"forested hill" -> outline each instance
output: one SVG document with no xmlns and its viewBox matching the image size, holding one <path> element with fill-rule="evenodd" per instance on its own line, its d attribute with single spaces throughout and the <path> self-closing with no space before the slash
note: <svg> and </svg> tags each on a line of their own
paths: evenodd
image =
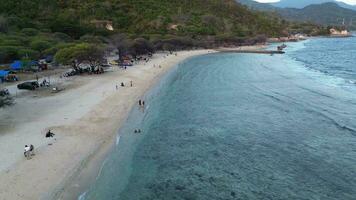
<svg viewBox="0 0 356 200">
<path fill-rule="evenodd" d="M 48 55 L 56 55 L 61 50 L 75 51 L 92 49 L 91 43 L 95 43 L 94 46 L 108 46 L 125 44 L 133 49 L 140 50 L 142 45 L 149 46 L 148 50 L 174 50 L 199 47 L 206 48 L 214 48 L 220 46 L 224 46 L 253 44 L 257 42 L 264 42 L 267 37 L 285 36 L 290 31 L 311 34 L 327 33 L 325 28 L 320 26 L 291 23 L 274 15 L 251 10 L 233 0 L 15 0 L 1 0 L 0 9 L 0 63 L 9 63 L 14 60 L 21 59 L 29 60 L 41 58 Z"/>
<path fill-rule="evenodd" d="M 285 27 L 278 19 L 269 17 L 259 13 L 253 12 L 232 0 L 107 0 L 105 1 L 93 0 L 19 0 L 15 1 L 11 0 L 2 0 L 0 7 L 0 11 L 2 18 L 0 25 L 6 21 L 8 26 L 13 29 L 31 28 L 42 29 L 49 29 L 53 32 L 62 32 L 77 38 L 89 32 L 94 31 L 91 22 L 93 20 L 111 20 L 115 29 L 121 32 L 126 32 L 136 34 L 164 34 L 171 33 L 184 35 L 189 34 L 207 35 L 228 34 L 233 34 L 239 36 L 247 36 L 263 34 L 270 36 L 275 36 L 280 35 Z"/>
</svg>

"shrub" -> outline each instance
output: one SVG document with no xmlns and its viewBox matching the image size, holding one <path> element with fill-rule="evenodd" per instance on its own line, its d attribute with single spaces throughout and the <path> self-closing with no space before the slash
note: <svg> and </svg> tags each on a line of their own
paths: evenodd
<svg viewBox="0 0 356 200">
<path fill-rule="evenodd" d="M 31 28 L 25 28 L 21 30 L 22 33 L 28 36 L 34 36 L 38 35 L 39 31 L 37 29 Z"/>
<path fill-rule="evenodd" d="M 18 49 L 17 54 L 18 57 L 21 58 L 37 59 L 40 57 L 40 52 L 39 52 L 35 50 L 24 48 L 20 48 L 22 49 Z"/>
<path fill-rule="evenodd" d="M 9 39 L 5 39 L 1 41 L 0 44 L 2 46 L 22 46 L 23 44 L 22 42 L 18 40 Z"/>
<path fill-rule="evenodd" d="M 6 17 L 0 15 L 0 32 L 5 33 L 9 32 L 8 31 L 8 27 L 9 29 L 8 25 L 8 21 Z"/>
<path fill-rule="evenodd" d="M 41 52 L 51 47 L 51 46 L 50 42 L 44 40 L 40 40 L 39 39 L 32 41 L 30 44 L 31 49 L 37 50 L 37 51 Z"/>
<path fill-rule="evenodd" d="M 56 45 L 43 51 L 42 52 L 43 55 L 54 55 L 61 49 L 70 47 L 76 45 L 72 43 L 60 43 Z"/>
<path fill-rule="evenodd" d="M 106 43 L 106 39 L 104 37 L 91 35 L 85 35 L 81 37 L 80 36 L 80 40 L 81 42 L 90 43 Z"/>
<path fill-rule="evenodd" d="M 53 34 L 53 37 L 58 40 L 65 42 L 68 42 L 72 40 L 72 38 L 68 35 L 64 33 L 58 32 L 57 32 Z"/>
<path fill-rule="evenodd" d="M 19 58 L 18 55 L 17 50 L 18 52 L 18 48 L 13 46 L 0 46 L 0 63 L 9 63 Z"/>
</svg>

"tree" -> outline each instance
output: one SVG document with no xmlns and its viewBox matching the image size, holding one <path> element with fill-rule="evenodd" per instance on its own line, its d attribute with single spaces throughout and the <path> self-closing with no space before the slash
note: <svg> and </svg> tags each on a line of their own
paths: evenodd
<svg viewBox="0 0 356 200">
<path fill-rule="evenodd" d="M 92 71 L 98 66 L 102 63 L 105 55 L 105 49 L 104 47 L 92 44 L 85 43 L 81 43 L 74 46 L 61 49 L 57 52 L 55 56 L 55 60 L 61 64 L 70 65 L 72 66 L 74 70 L 79 71 L 81 70 L 79 66 L 80 64 L 85 62 L 89 63 L 90 67 L 91 67 Z"/>
<path fill-rule="evenodd" d="M 111 41 L 114 46 L 114 48 L 116 48 L 118 52 L 120 62 L 121 60 L 122 62 L 122 57 L 126 54 L 128 53 L 130 45 L 132 42 L 127 38 L 125 34 L 117 34 L 112 36 L 111 37 Z"/>
<path fill-rule="evenodd" d="M 173 44 L 169 43 L 164 43 L 162 47 L 163 50 L 168 51 L 172 51 L 176 50 L 176 48 Z"/>
<path fill-rule="evenodd" d="M 33 41 L 30 44 L 30 46 L 31 48 L 40 52 L 42 52 L 47 49 L 51 47 L 51 46 L 50 42 L 43 40 L 38 39 Z"/>
<path fill-rule="evenodd" d="M 152 43 L 147 40 L 143 38 L 138 38 L 132 41 L 134 42 L 130 45 L 129 50 L 132 55 L 135 56 L 149 54 L 154 52 L 154 48 L 152 44 Z"/>
<path fill-rule="evenodd" d="M 0 63 L 9 63 L 13 61 L 14 60 L 19 58 L 17 52 L 18 48 L 11 46 L 0 46 Z"/>
<path fill-rule="evenodd" d="M 8 29 L 8 22 L 7 18 L 1 15 L 0 16 L 0 32 L 5 33 L 7 33 Z"/>
<path fill-rule="evenodd" d="M 25 28 L 20 31 L 27 36 L 34 36 L 38 35 L 39 31 L 37 29 L 31 28 Z"/>
<path fill-rule="evenodd" d="M 55 32 L 53 35 L 54 38 L 60 41 L 65 42 L 70 42 L 72 39 L 70 36 L 64 33 L 59 32 Z"/>
</svg>

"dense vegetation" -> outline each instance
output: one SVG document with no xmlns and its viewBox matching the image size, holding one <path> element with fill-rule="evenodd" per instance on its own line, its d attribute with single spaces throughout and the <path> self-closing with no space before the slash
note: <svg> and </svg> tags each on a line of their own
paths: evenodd
<svg viewBox="0 0 356 200">
<path fill-rule="evenodd" d="M 274 37 L 288 34 L 289 28 L 297 26 L 270 14 L 251 11 L 233 0 L 107 0 L 103 1 L 93 0 L 20 0 L 16 1 L 10 0 L 3 0 L 0 6 L 0 63 L 8 63 L 15 59 L 36 59 L 48 55 L 53 55 L 62 49 L 72 50 L 80 43 L 110 43 L 109 38 L 118 33 L 126 33 L 125 42 L 129 41 L 132 48 L 137 42 L 136 38 L 150 42 L 153 47 L 159 49 L 185 48 L 194 46 L 209 47 L 227 44 L 248 44 L 263 40 L 264 37 Z M 104 27 L 99 28 L 93 24 L 93 20 L 107 20 L 113 23 L 114 31 L 108 31 Z M 321 27 L 312 27 L 317 29 Z"/>
<path fill-rule="evenodd" d="M 251 12 L 244 7 L 236 3 L 232 0 L 108 0 L 104 1 L 90 0 L 81 1 L 73 0 L 31 0 L 33 1 L 24 0 L 14 1 L 6 0 L 0 4 L 0 12 L 6 15 L 4 20 L 13 28 L 18 29 L 27 28 L 48 29 L 54 32 L 61 32 L 77 38 L 89 32 L 97 32 L 90 24 L 90 20 L 112 20 L 115 28 L 122 32 L 127 32 L 133 34 L 141 33 L 146 34 L 166 34 L 171 33 L 184 35 L 189 34 L 207 35 L 224 34 L 234 34 L 240 36 L 255 35 L 260 34 L 277 35 L 281 33 L 283 26 L 275 19 L 270 19 L 261 14 Z M 169 24 L 174 24 L 178 25 L 177 30 L 169 30 Z"/>
</svg>

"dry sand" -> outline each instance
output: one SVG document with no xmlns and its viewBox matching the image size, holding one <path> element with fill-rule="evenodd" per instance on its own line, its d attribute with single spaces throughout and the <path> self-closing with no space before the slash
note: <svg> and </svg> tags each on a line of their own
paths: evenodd
<svg viewBox="0 0 356 200">
<path fill-rule="evenodd" d="M 52 95 L 42 95 L 41 93 L 19 92 L 15 105 L 0 110 L 0 161 L 0 199 L 8 200 L 23 199 L 44 199 L 51 198 L 53 191 L 59 191 L 67 179 L 92 157 L 101 149 L 111 145 L 112 140 L 120 126 L 125 120 L 132 107 L 136 104 L 139 98 L 172 66 L 189 57 L 208 53 L 208 50 L 178 52 L 178 56 L 172 55 L 155 54 L 151 62 L 138 64 L 126 70 L 116 69 L 103 75 L 68 78 L 62 80 L 70 83 L 65 91 Z M 33 144 L 36 148 L 36 154 L 32 159 L 28 160 L 23 157 L 23 149 L 25 144 Z M 50 128 L 56 135 L 55 139 L 45 139 L 45 133 Z M 127 87 L 120 87 L 121 82 L 125 83 Z M 132 79 L 134 87 L 129 87 Z M 16 92 L 14 86 L 9 91 Z M 119 89 L 115 90 L 118 84 Z"/>
<path fill-rule="evenodd" d="M 24 91 L 18 92 L 15 86 L 8 87 L 12 93 L 18 93 L 15 105 L 0 110 L 0 200 L 10 200 L 23 199 L 30 200 L 59 198 L 66 199 L 65 195 L 61 194 L 71 178 L 93 160 L 98 160 L 97 155 L 103 155 L 111 146 L 118 129 L 126 119 L 131 109 L 152 85 L 157 82 L 162 75 L 173 66 L 189 57 L 216 52 L 212 50 L 181 51 L 177 55 L 155 54 L 148 63 L 141 63 L 126 70 L 115 68 L 110 72 L 102 75 L 84 76 L 60 79 L 59 78 L 52 80 L 65 86 L 66 90 L 56 94 L 47 94 L 39 92 L 35 93 Z M 23 155 L 24 144 L 33 144 L 36 149 L 36 155 L 30 160 L 25 159 Z M 56 134 L 55 139 L 45 139 L 45 133 L 49 128 Z M 127 87 L 120 87 L 121 82 L 125 83 Z M 133 81 L 133 87 L 130 87 L 130 81 Z M 118 84 L 119 89 L 115 90 Z"/>
</svg>

